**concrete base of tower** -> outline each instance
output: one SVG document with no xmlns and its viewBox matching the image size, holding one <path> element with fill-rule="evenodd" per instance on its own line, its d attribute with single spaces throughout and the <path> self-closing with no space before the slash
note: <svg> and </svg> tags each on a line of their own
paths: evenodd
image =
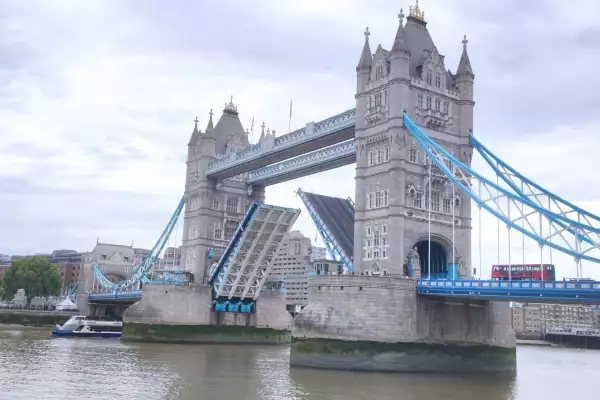
<svg viewBox="0 0 600 400">
<path fill-rule="evenodd" d="M 321 276 L 310 279 L 309 305 L 296 316 L 292 329 L 291 366 L 349 370 L 416 372 L 506 372 L 513 373 L 516 369 L 516 346 L 508 303 L 449 301 L 417 297 L 415 280 L 403 278 L 360 276 Z"/>
<path fill-rule="evenodd" d="M 261 293 L 254 313 L 239 313 L 215 312 L 211 310 L 212 296 L 210 287 L 205 285 L 147 285 L 143 287 L 142 299 L 124 312 L 122 340 L 135 341 L 181 343 L 286 344 L 290 342 L 292 317 L 285 309 L 286 299 L 283 293 L 271 292 Z"/>
</svg>

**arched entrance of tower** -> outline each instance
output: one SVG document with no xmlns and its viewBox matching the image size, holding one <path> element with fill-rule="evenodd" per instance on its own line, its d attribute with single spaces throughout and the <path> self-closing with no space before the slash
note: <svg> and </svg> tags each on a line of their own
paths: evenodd
<svg viewBox="0 0 600 400">
<path fill-rule="evenodd" d="M 421 277 L 426 278 L 431 274 L 431 279 L 457 279 L 457 272 L 450 253 L 452 245 L 450 241 L 443 237 L 433 236 L 429 239 L 428 237 L 418 240 L 415 245 L 419 257 L 419 261 L 421 272 Z M 431 255 L 431 262 L 428 261 Z M 431 243 L 431 248 L 429 247 Z"/>
</svg>

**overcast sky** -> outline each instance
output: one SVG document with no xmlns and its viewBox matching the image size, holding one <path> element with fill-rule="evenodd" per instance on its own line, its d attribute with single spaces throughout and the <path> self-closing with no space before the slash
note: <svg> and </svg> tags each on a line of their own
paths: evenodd
<svg viewBox="0 0 600 400">
<path fill-rule="evenodd" d="M 186 146 L 197 114 L 203 131 L 212 107 L 218 115 L 231 94 L 246 128 L 253 118 L 282 133 L 286 131 L 290 98 L 294 103 L 292 129 L 354 107 L 355 69 L 362 48 L 364 26 L 370 26 L 372 50 L 379 44 L 391 49 L 401 6 L 406 13 L 413 0 L 269 0 L 253 1 L 67 0 L 39 1 L 0 0 L 0 253 L 21 254 L 64 248 L 91 250 L 97 240 L 151 248 L 184 190 Z M 476 75 L 474 132 L 485 144 L 531 178 L 581 206 L 600 212 L 600 182 L 596 150 L 600 147 L 600 81 L 596 78 L 600 56 L 600 1 L 543 0 L 490 2 L 477 0 L 420 1 L 438 50 L 446 56 L 446 65 L 455 71 L 462 50 L 461 39 L 467 33 L 470 58 Z M 296 188 L 343 197 L 354 195 L 354 168 L 350 166 L 272 187 L 267 189 L 267 202 L 302 208 L 293 192 Z M 495 221 L 484 219 L 484 270 L 496 259 Z M 313 239 L 316 231 L 305 211 L 296 226 Z M 526 246 L 531 263 L 540 261 L 535 243 Z M 572 276 L 571 261 L 567 256 L 558 270 Z M 478 266 L 477 230 L 473 230 L 474 266 Z M 505 262 L 508 251 L 505 243 L 500 255 Z"/>
</svg>

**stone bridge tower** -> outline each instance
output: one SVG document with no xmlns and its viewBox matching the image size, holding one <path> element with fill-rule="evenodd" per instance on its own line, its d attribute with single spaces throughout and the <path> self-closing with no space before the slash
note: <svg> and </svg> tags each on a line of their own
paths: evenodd
<svg viewBox="0 0 600 400">
<path fill-rule="evenodd" d="M 430 165 L 423 151 L 413 141 L 402 121 L 404 111 L 430 136 L 464 163 L 470 165 L 472 152 L 468 137 L 473 123 L 473 90 L 474 76 L 467 52 L 467 41 L 463 39 L 463 51 L 456 73 L 446 68 L 445 58 L 437 49 L 428 30 L 424 14 L 417 6 L 411 8 L 405 24 L 403 11 L 399 15 L 399 26 L 390 51 L 379 45 L 373 54 L 370 47 L 368 27 L 365 33 L 365 42 L 357 68 L 356 123 L 356 138 L 357 148 L 355 201 L 354 266 L 357 273 L 402 275 L 442 277 L 470 276 L 471 224 L 470 201 L 455 189 L 438 168 Z"/>
<path fill-rule="evenodd" d="M 205 173 L 210 163 L 234 153 L 249 146 L 248 131 L 244 131 L 236 107 L 231 100 L 224 108 L 221 116 L 214 127 L 212 118 L 213 114 L 211 110 L 205 133 L 198 129 L 198 119 L 195 120 L 195 126 L 188 145 L 187 167 L 186 171 L 184 221 L 182 260 L 185 270 L 192 272 L 196 283 L 206 283 L 211 265 L 217 261 L 236 229 L 241 219 L 253 200 L 264 202 L 264 188 L 251 188 L 246 185 L 247 174 L 238 175 L 221 181 L 208 180 Z"/>
</svg>

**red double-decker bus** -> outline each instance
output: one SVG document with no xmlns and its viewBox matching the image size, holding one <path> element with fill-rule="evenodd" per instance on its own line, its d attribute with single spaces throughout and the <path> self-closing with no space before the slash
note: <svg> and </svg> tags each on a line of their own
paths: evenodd
<svg viewBox="0 0 600 400">
<path fill-rule="evenodd" d="M 555 280 L 555 267 L 551 264 L 543 264 L 543 271 L 541 268 L 540 264 L 510 264 L 510 278 L 513 280 L 540 280 L 551 281 Z M 509 264 L 504 265 L 493 265 L 491 276 L 492 280 L 509 280 Z"/>
</svg>

